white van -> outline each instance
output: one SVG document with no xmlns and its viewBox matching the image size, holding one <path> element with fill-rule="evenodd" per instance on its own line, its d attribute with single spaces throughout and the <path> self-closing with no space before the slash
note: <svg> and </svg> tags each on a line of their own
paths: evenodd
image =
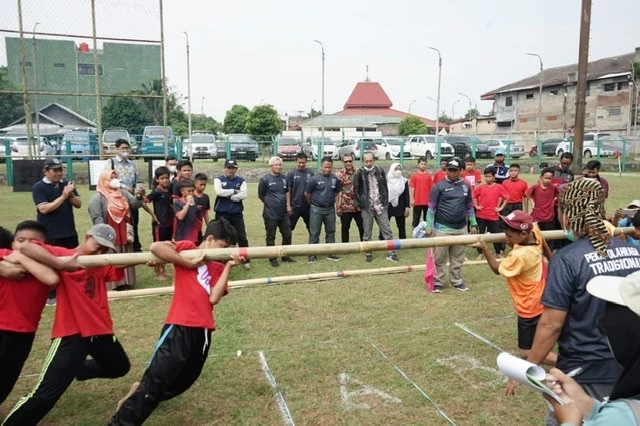
<svg viewBox="0 0 640 426">
<path fill-rule="evenodd" d="M 405 150 L 410 152 L 413 157 L 425 157 L 429 160 L 435 158 L 437 154 L 437 143 L 440 143 L 440 158 L 450 158 L 454 156 L 454 149 L 452 145 L 446 142 L 439 136 L 427 134 L 421 135 L 409 135 L 408 139 L 405 144 Z"/>
</svg>

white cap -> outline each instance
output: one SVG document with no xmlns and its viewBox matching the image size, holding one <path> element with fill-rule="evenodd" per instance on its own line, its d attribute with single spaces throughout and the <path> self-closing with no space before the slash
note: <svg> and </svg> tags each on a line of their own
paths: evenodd
<svg viewBox="0 0 640 426">
<path fill-rule="evenodd" d="M 625 277 L 611 276 L 601 275 L 591 279 L 587 285 L 587 291 L 592 295 L 603 300 L 620 305 L 629 307 L 635 313 L 640 317 L 640 271 L 637 271 Z"/>
</svg>

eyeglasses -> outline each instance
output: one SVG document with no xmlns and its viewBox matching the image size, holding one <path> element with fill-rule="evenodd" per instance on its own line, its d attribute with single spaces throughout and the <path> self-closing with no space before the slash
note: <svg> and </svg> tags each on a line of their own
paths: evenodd
<svg viewBox="0 0 640 426">
<path fill-rule="evenodd" d="M 351 163 L 354 161 L 350 160 L 343 160 L 343 163 Z"/>
</svg>

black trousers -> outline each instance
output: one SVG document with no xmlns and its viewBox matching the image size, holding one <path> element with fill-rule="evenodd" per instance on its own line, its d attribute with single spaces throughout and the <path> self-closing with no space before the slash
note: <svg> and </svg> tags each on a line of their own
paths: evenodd
<svg viewBox="0 0 640 426">
<path fill-rule="evenodd" d="M 292 237 L 291 229 L 290 224 L 289 217 L 281 219 L 268 219 L 264 218 L 265 227 L 266 235 L 266 246 L 275 246 L 276 231 L 278 228 L 282 236 L 282 245 L 291 245 Z"/>
<path fill-rule="evenodd" d="M 78 334 L 54 339 L 43 366 L 39 381 L 34 390 L 26 396 L 20 399 L 5 419 L 3 425 L 35 425 L 50 411 L 69 386 L 75 380 L 86 380 L 96 378 L 117 378 L 126 375 L 130 368 L 128 357 L 114 335 L 107 335 L 84 337 Z M 91 355 L 91 359 L 87 359 L 87 355 Z"/>
<path fill-rule="evenodd" d="M 479 234 L 483 234 L 488 232 L 493 234 L 502 233 L 503 231 L 500 225 L 500 220 L 493 221 L 479 218 L 476 215 L 476 219 L 478 224 L 478 230 Z M 493 244 L 496 255 L 503 254 L 506 247 L 505 243 L 495 243 Z M 477 253 L 481 254 L 484 252 L 479 248 Z"/>
<path fill-rule="evenodd" d="M 215 219 L 222 217 L 228 220 L 232 226 L 236 229 L 238 242 L 238 247 L 248 247 L 248 242 L 246 234 L 246 230 L 242 212 L 239 214 L 230 214 L 220 213 L 216 212 Z"/>
<path fill-rule="evenodd" d="M 521 203 L 508 203 L 503 209 L 500 213 L 500 215 L 505 216 L 507 215 L 513 211 L 518 210 L 523 210 L 523 204 Z"/>
<path fill-rule="evenodd" d="M 124 402 L 120 409 L 111 419 L 110 425 L 141 425 L 150 415 L 161 402 L 176 397 L 190 388 L 200 375 L 209 351 L 211 335 L 211 330 L 201 328 L 172 325 L 165 325 L 162 330 L 160 338 L 150 363 L 143 376 L 139 386 L 135 393 Z"/>
<path fill-rule="evenodd" d="M 138 228 L 139 220 L 139 209 L 130 209 L 131 215 L 132 224 L 134 233 L 134 240 L 132 246 L 134 252 L 141 252 L 141 244 L 139 238 Z"/>
<path fill-rule="evenodd" d="M 33 342 L 35 336 L 35 332 L 27 333 L 1 330 L 0 336 L 0 404 L 5 400 L 12 390 L 19 377 L 20 373 L 31 350 Z"/>
<path fill-rule="evenodd" d="M 406 219 L 404 215 L 396 216 L 389 215 L 389 225 L 391 229 L 391 222 L 392 218 L 395 218 L 396 223 L 398 230 L 398 238 L 401 239 L 405 239 L 407 238 L 406 233 Z M 380 240 L 384 240 L 384 239 L 381 232 L 380 231 L 378 238 Z"/>
<path fill-rule="evenodd" d="M 412 225 L 412 229 L 418 226 L 420 222 L 425 221 L 426 221 L 426 217 L 428 208 L 428 206 L 424 205 L 426 206 L 414 206 L 413 208 Z"/>
<path fill-rule="evenodd" d="M 299 208 L 293 207 L 293 213 L 290 217 L 290 221 L 291 231 L 294 231 L 297 223 L 300 218 L 302 218 L 305 224 L 308 231 L 309 231 L 310 215 L 310 207 L 304 208 Z"/>
<path fill-rule="evenodd" d="M 355 221 L 355 223 L 358 229 L 359 237 L 360 241 L 363 241 L 363 232 L 364 234 L 363 222 L 361 212 L 343 212 L 340 217 L 341 227 L 341 240 L 343 244 L 349 242 L 351 221 Z"/>
</svg>

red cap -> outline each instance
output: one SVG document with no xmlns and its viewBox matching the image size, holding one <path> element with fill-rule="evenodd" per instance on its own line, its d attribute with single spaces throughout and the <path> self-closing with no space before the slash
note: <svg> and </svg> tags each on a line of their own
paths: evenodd
<svg viewBox="0 0 640 426">
<path fill-rule="evenodd" d="M 523 211 L 519 210 L 515 210 L 505 216 L 500 216 L 500 219 L 507 225 L 511 228 L 518 230 L 527 231 L 531 231 L 533 228 L 533 220 L 531 216 Z"/>
</svg>

